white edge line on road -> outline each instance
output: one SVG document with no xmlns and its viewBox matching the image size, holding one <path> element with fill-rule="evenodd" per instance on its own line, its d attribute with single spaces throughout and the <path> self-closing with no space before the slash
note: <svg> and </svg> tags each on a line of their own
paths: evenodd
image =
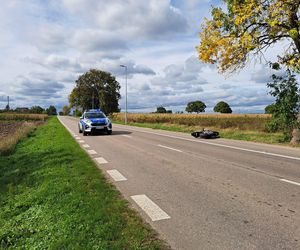
<svg viewBox="0 0 300 250">
<path fill-rule="evenodd" d="M 151 218 L 152 221 L 164 220 L 165 219 L 170 219 L 171 217 L 165 212 L 156 204 L 150 199 L 145 195 L 143 194 L 141 195 L 137 195 L 131 196 L 131 197 L 143 211 L 145 211 L 147 215 Z"/>
<path fill-rule="evenodd" d="M 232 146 L 221 144 L 214 143 L 205 141 L 196 140 L 169 135 L 162 134 L 148 131 L 137 130 L 130 128 L 127 129 L 139 132 L 144 133 L 152 134 L 167 137 L 177 139 L 188 141 L 205 144 L 211 145 L 219 147 L 229 148 L 237 150 L 255 153 L 273 156 L 290 159 L 296 160 L 300 161 L 300 157 L 296 157 L 278 154 L 267 152 L 262 151 L 254 150 L 243 148 Z"/>
<path fill-rule="evenodd" d="M 104 164 L 108 163 L 103 157 L 99 157 L 94 159 L 100 164 Z"/>
<path fill-rule="evenodd" d="M 96 154 L 98 153 L 94 150 L 87 150 L 88 153 L 92 155 L 95 154 Z"/>
<path fill-rule="evenodd" d="M 300 183 L 288 180 L 284 179 L 280 179 L 280 181 L 286 182 L 292 184 L 300 186 Z"/>
<path fill-rule="evenodd" d="M 164 148 L 178 152 L 182 152 L 180 153 L 184 152 L 182 151 L 181 150 L 166 146 L 162 145 L 158 144 L 160 145 L 156 145 L 159 147 Z"/>
<path fill-rule="evenodd" d="M 114 180 L 114 181 L 118 182 L 119 181 L 125 181 L 128 179 L 122 175 L 118 170 L 114 169 L 112 170 L 107 170 L 107 172 Z"/>
<path fill-rule="evenodd" d="M 122 135 L 123 137 L 132 138 L 132 136 L 128 135 Z"/>
<path fill-rule="evenodd" d="M 81 143 L 85 143 L 85 141 L 84 140 L 80 140 L 77 142 Z"/>
<path fill-rule="evenodd" d="M 91 147 L 87 144 L 83 144 L 82 147 L 87 148 Z"/>
</svg>

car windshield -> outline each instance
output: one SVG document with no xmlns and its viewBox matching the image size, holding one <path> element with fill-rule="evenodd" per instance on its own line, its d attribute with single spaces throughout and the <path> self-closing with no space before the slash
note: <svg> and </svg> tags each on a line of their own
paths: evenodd
<svg viewBox="0 0 300 250">
<path fill-rule="evenodd" d="M 87 113 L 85 114 L 85 118 L 89 118 L 87 119 L 94 118 L 106 118 L 106 117 L 103 113 L 99 112 L 100 113 Z"/>
</svg>

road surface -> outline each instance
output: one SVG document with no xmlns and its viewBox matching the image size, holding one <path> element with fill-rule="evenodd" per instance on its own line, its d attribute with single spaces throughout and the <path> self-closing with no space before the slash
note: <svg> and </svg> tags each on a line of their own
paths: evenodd
<svg viewBox="0 0 300 250">
<path fill-rule="evenodd" d="M 98 163 L 99 167 L 116 186 L 124 196 L 141 215 L 170 245 L 174 249 L 300 249 L 300 149 L 291 148 L 239 141 L 221 139 L 209 140 L 195 139 L 187 134 L 119 125 L 113 125 L 113 136 L 106 135 L 84 136 L 78 132 L 77 120 L 70 117 L 59 117 L 62 122 L 78 142 L 91 156 Z"/>
</svg>

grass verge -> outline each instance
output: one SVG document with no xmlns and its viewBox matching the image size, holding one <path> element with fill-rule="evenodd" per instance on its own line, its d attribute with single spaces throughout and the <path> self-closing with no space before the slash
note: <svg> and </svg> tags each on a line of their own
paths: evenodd
<svg viewBox="0 0 300 250">
<path fill-rule="evenodd" d="M 246 130 L 233 129 L 233 128 L 222 129 L 213 127 L 209 127 L 209 129 L 219 131 L 221 138 L 240 140 L 250 141 L 264 143 L 272 144 L 291 145 L 287 143 L 282 143 L 283 135 L 282 133 L 269 133 L 260 131 Z M 170 131 L 179 132 L 190 133 L 194 131 L 198 131 L 203 129 L 198 126 L 191 126 L 174 124 L 162 123 L 129 123 L 126 125 L 141 127 L 156 129 L 166 130 Z M 114 123 L 119 124 L 124 124 L 124 122 L 114 121 Z"/>
<path fill-rule="evenodd" d="M 49 249 L 159 249 L 168 248 L 140 218 L 134 211 L 128 208 L 128 202 L 121 198 L 119 192 L 110 184 L 106 180 L 96 167 L 94 163 L 59 122 L 56 118 L 50 118 L 46 124 L 40 127 L 25 140 L 17 144 L 15 151 L 9 156 L 0 157 L 0 248 Z"/>
</svg>

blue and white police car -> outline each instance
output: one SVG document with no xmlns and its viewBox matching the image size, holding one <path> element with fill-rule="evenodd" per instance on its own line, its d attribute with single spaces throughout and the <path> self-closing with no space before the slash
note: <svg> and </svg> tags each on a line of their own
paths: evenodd
<svg viewBox="0 0 300 250">
<path fill-rule="evenodd" d="M 105 115 L 102 111 L 97 109 L 92 109 L 94 110 L 89 110 L 84 112 L 80 119 L 79 124 L 78 122 L 79 133 L 83 133 L 84 136 L 91 133 L 100 131 L 105 132 L 109 135 L 113 134 L 112 133 L 112 124 L 111 122 Z"/>
</svg>

